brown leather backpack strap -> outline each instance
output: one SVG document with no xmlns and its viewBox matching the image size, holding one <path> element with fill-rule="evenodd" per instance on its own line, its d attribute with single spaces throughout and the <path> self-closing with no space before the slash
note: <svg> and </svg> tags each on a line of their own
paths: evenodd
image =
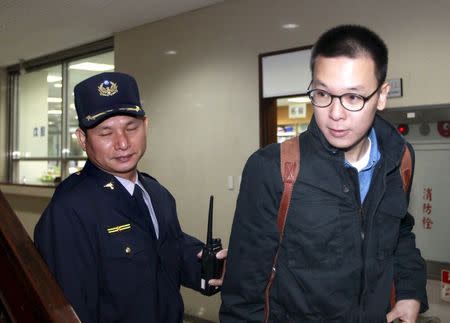
<svg viewBox="0 0 450 323">
<path fill-rule="evenodd" d="M 411 152 L 407 144 L 405 144 L 401 162 L 400 167 L 400 174 L 402 179 L 403 189 L 406 194 L 410 191 L 411 186 L 412 168 L 412 159 Z M 391 308 L 395 307 L 396 301 L 396 294 L 395 285 L 393 281 L 391 290 L 390 299 Z"/>
<path fill-rule="evenodd" d="M 277 219 L 277 226 L 281 237 L 283 235 L 287 214 L 289 208 L 293 187 L 299 173 L 300 161 L 299 140 L 299 136 L 295 137 L 283 142 L 280 147 L 280 169 L 284 186 L 283 194 L 280 203 Z"/>
<path fill-rule="evenodd" d="M 269 302 L 270 290 L 276 274 L 276 267 L 279 250 L 283 237 L 286 220 L 291 198 L 293 187 L 299 173 L 300 165 L 300 160 L 299 137 L 297 136 L 285 141 L 280 146 L 280 167 L 282 179 L 284 187 L 277 216 L 277 226 L 279 233 L 279 243 L 273 261 L 271 273 L 264 293 L 264 297 L 265 301 L 264 306 L 264 316 L 265 314 L 264 322 L 268 322 L 270 313 Z"/>
<path fill-rule="evenodd" d="M 408 193 L 411 187 L 412 167 L 412 159 L 411 152 L 407 145 L 405 144 L 402 158 L 400 168 L 401 178 L 402 176 L 403 188 L 404 192 Z"/>
</svg>

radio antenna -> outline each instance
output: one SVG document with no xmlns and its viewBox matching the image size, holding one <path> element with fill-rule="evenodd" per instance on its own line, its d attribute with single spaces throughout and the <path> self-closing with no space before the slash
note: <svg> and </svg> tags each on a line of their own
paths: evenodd
<svg viewBox="0 0 450 323">
<path fill-rule="evenodd" d="M 213 241 L 212 235 L 213 217 L 213 209 L 214 197 L 212 194 L 210 197 L 209 205 L 208 224 L 207 235 L 207 239 L 206 244 L 209 246 L 211 246 Z"/>
</svg>

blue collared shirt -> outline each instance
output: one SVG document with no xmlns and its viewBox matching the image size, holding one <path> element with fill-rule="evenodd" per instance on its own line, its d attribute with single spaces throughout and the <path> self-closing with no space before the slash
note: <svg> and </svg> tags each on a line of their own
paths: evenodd
<svg viewBox="0 0 450 323">
<path fill-rule="evenodd" d="M 368 192 L 375 167 L 375 166 L 380 159 L 381 155 L 378 146 L 375 129 L 373 127 L 370 132 L 368 137 L 371 142 L 369 160 L 366 166 L 363 167 L 358 173 L 360 193 L 360 198 L 362 204 Z M 353 167 L 346 159 L 345 162 L 345 167 Z"/>
</svg>

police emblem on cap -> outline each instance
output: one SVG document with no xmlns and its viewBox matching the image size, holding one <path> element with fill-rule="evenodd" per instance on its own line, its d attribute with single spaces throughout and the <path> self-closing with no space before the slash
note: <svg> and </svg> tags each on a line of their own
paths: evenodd
<svg viewBox="0 0 450 323">
<path fill-rule="evenodd" d="M 112 96 L 117 93 L 118 93 L 118 86 L 116 83 L 106 80 L 102 82 L 98 87 L 99 94 L 102 96 Z"/>
</svg>

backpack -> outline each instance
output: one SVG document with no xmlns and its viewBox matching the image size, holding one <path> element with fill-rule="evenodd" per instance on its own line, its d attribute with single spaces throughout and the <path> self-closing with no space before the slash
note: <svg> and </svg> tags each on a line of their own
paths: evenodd
<svg viewBox="0 0 450 323">
<path fill-rule="evenodd" d="M 270 311 L 269 302 L 270 290 L 276 274 L 276 268 L 280 246 L 283 239 L 286 220 L 291 198 L 293 187 L 298 176 L 300 168 L 300 148 L 299 135 L 282 142 L 280 146 L 280 167 L 284 187 L 277 216 L 277 226 L 279 234 L 279 241 L 277 250 L 274 257 L 271 272 L 264 293 L 264 322 L 268 323 Z M 400 171 L 404 192 L 409 192 L 411 184 L 412 170 L 412 161 L 411 152 L 405 143 L 400 167 Z M 391 307 L 395 306 L 395 287 L 393 283 L 390 298 Z"/>
</svg>

